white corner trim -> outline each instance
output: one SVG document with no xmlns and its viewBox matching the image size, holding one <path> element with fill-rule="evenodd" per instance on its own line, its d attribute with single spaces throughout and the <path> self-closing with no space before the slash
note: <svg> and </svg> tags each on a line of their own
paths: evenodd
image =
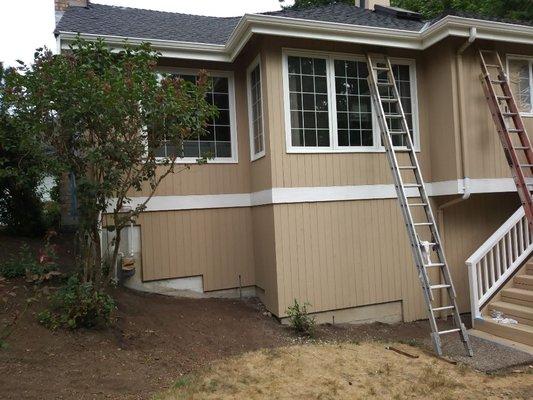
<svg viewBox="0 0 533 400">
<path fill-rule="evenodd" d="M 397 198 L 394 185 L 390 184 L 377 184 L 375 185 L 365 185 L 343 186 L 275 188 L 249 193 L 206 195 L 160 196 L 154 196 L 147 204 L 146 212 L 161 211 L 168 211 L 223 208 L 237 208 L 276 204 L 287 204 L 317 202 L 350 201 L 357 200 L 390 199 Z M 471 193 L 492 193 L 515 192 L 516 188 L 511 178 L 503 178 L 499 179 L 470 179 Z M 464 194 L 464 181 L 460 180 L 455 180 L 427 183 L 426 188 L 429 196 L 438 196 Z M 143 203 L 147 197 L 133 197 L 130 206 L 135 207 Z M 413 188 L 407 190 L 407 197 L 414 197 L 418 191 Z M 112 212 L 116 199 L 108 207 L 108 212 Z"/>
</svg>

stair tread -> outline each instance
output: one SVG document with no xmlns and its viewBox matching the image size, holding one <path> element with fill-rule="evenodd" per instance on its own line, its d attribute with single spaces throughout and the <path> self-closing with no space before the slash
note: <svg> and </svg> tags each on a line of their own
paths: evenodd
<svg viewBox="0 0 533 400">
<path fill-rule="evenodd" d="M 497 301 L 490 303 L 489 308 L 498 310 L 502 311 L 506 314 L 515 315 L 519 317 L 521 316 L 527 319 L 533 319 L 533 307 L 530 307 L 504 301 Z"/>
<path fill-rule="evenodd" d="M 507 338 L 507 339 L 529 345 L 533 345 L 533 326 L 522 324 L 501 324 L 489 317 L 486 317 L 480 321 L 476 320 L 475 324 L 475 328 L 495 335 L 501 337 Z"/>
<path fill-rule="evenodd" d="M 522 274 L 514 277 L 514 281 L 516 282 L 529 284 L 533 285 L 533 275 L 530 275 Z"/>
<path fill-rule="evenodd" d="M 512 287 L 514 288 L 505 288 L 501 291 L 503 296 L 520 298 L 527 297 L 532 297 L 533 299 L 533 290 L 529 289 L 517 288 Z"/>
</svg>

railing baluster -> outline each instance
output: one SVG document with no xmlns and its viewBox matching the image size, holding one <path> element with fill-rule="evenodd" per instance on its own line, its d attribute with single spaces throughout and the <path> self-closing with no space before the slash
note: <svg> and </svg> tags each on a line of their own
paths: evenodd
<svg viewBox="0 0 533 400">
<path fill-rule="evenodd" d="M 519 266 L 528 259 L 533 252 L 533 231 L 530 227 L 522 206 L 466 261 L 468 269 L 472 319 L 482 318 L 481 309 L 488 301 L 516 271 Z"/>
</svg>

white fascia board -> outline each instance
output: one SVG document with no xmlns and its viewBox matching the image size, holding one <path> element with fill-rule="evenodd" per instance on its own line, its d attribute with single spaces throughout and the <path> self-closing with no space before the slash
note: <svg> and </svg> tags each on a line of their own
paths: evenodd
<svg viewBox="0 0 533 400">
<path fill-rule="evenodd" d="M 137 46 L 143 43 L 149 42 L 154 50 L 159 51 L 163 57 L 174 58 L 180 58 L 200 60 L 227 62 L 231 61 L 224 45 L 164 40 L 144 38 L 135 38 L 119 36 L 88 34 L 80 34 L 73 32 L 58 32 L 61 39 L 61 49 L 68 49 L 70 44 L 78 37 L 87 40 L 93 40 L 102 39 L 114 49 L 118 51 L 122 49 L 125 43 Z"/>
</svg>

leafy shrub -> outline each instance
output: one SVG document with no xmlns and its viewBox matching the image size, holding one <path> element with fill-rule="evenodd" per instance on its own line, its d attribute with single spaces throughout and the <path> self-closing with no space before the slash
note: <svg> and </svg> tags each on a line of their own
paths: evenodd
<svg viewBox="0 0 533 400">
<path fill-rule="evenodd" d="M 8 260 L 0 264 L 0 275 L 9 279 L 26 276 L 28 273 L 40 275 L 48 272 L 47 268 L 48 267 L 39 263 L 35 254 L 31 250 L 27 244 L 23 244 L 20 248 L 18 256 L 13 256 Z"/>
<path fill-rule="evenodd" d="M 92 328 L 102 326 L 107 326 L 111 321 L 111 314 L 116 308 L 115 303 L 111 296 L 104 292 L 95 288 L 92 282 L 80 282 L 77 276 L 71 276 L 68 280 L 66 284 L 50 297 L 50 309 L 42 312 L 38 314 L 38 321 L 46 327 L 53 330 L 62 327 L 70 329 L 87 328 Z"/>
<path fill-rule="evenodd" d="M 293 305 L 288 307 L 287 312 L 289 319 L 290 326 L 297 332 L 308 336 L 312 336 L 314 332 L 315 324 L 316 323 L 315 318 L 308 315 L 307 307 L 311 305 L 309 303 L 299 304 L 295 298 Z"/>
</svg>

